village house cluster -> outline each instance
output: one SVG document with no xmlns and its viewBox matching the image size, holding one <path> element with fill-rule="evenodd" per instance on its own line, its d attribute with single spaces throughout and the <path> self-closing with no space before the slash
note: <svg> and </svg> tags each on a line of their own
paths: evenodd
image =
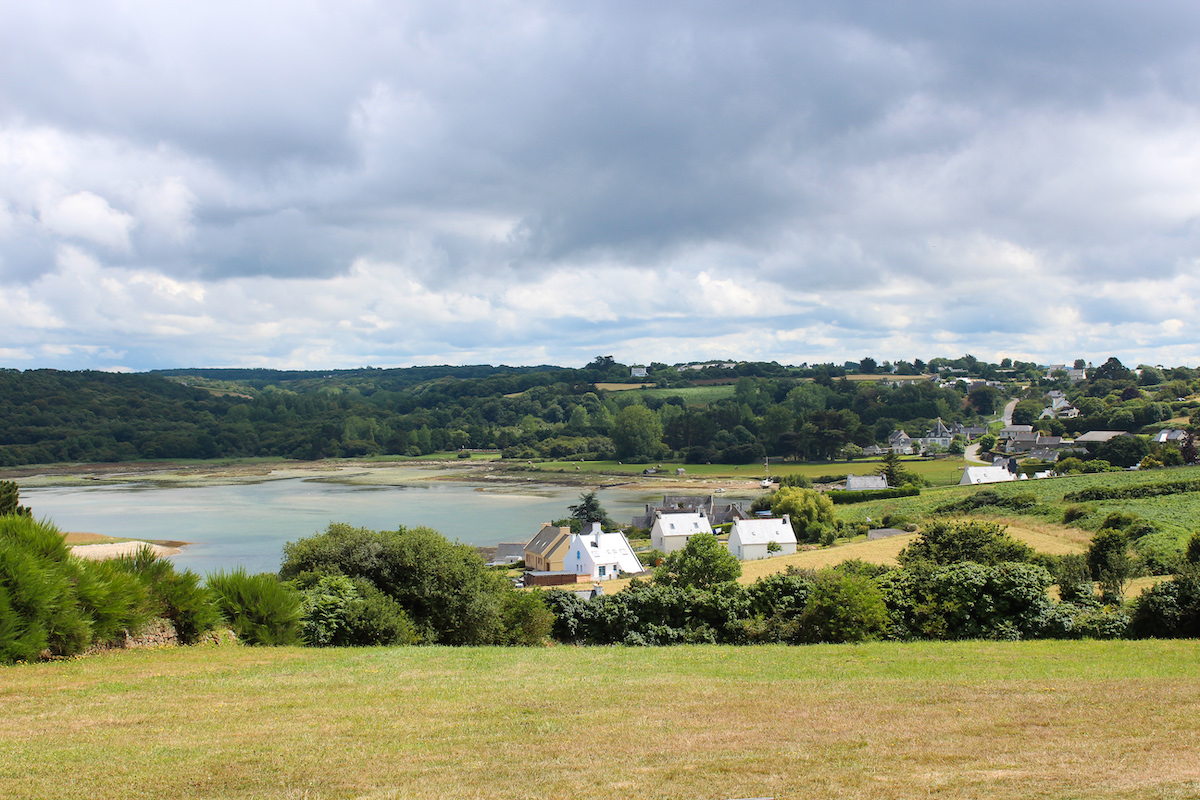
<svg viewBox="0 0 1200 800">
<path fill-rule="evenodd" d="M 524 562 L 526 569 L 524 584 L 536 586 L 563 586 L 583 583 L 598 584 L 618 577 L 641 574 L 647 571 L 623 532 L 604 532 L 598 522 L 589 522 L 576 534 L 568 527 L 545 523 L 528 542 L 501 543 L 493 564 Z M 787 514 L 779 518 L 747 514 L 740 503 L 722 503 L 709 496 L 665 496 L 661 505 L 646 507 L 646 513 L 632 518 L 633 526 L 650 529 L 651 548 L 665 555 L 684 549 L 689 538 L 698 534 L 714 534 L 714 525 L 729 525 L 726 547 L 740 560 L 748 561 L 795 553 L 799 543 Z"/>
</svg>

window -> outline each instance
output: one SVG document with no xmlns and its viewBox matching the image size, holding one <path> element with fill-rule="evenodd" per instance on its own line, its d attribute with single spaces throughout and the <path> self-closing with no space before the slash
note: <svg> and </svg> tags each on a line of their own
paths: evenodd
<svg viewBox="0 0 1200 800">
<path fill-rule="evenodd" d="M 599 566 L 598 571 L 599 576 L 603 577 L 606 573 L 606 567 L 604 566 Z"/>
</svg>

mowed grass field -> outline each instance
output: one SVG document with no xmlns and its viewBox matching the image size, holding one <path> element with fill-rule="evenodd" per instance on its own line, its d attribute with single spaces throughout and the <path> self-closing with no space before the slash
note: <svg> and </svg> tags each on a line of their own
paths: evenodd
<svg viewBox="0 0 1200 800">
<path fill-rule="evenodd" d="M 139 651 L 0 669 L 0 796 L 7 798 L 519 798 L 922 798 L 1190 798 L 1200 796 L 1200 642 L 877 643 L 860 646 L 480 649 L 462 648 L 329 649 L 187 648 Z"/>
</svg>

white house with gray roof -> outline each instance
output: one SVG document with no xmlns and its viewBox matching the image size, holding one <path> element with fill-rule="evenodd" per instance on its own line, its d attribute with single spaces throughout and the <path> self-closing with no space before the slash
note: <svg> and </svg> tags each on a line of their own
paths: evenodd
<svg viewBox="0 0 1200 800">
<path fill-rule="evenodd" d="M 889 488 L 886 476 L 880 475 L 873 475 L 857 476 L 849 473 L 846 477 L 846 491 L 855 491 L 884 490 Z"/>
<path fill-rule="evenodd" d="M 763 559 L 778 555 L 787 555 L 797 552 L 797 541 L 788 514 L 780 518 L 759 518 L 734 521 L 730 531 L 727 547 L 738 559 L 743 561 Z M 778 545 L 780 549 L 772 551 L 771 543 Z"/>
<path fill-rule="evenodd" d="M 656 518 L 651 529 L 651 547 L 665 554 L 683 549 L 689 537 L 701 533 L 712 533 L 710 522 L 704 513 L 697 511 L 691 512 L 663 513 Z"/>
</svg>

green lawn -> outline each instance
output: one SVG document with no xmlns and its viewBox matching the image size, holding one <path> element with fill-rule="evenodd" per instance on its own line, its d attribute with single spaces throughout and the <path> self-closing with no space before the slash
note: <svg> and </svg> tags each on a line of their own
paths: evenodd
<svg viewBox="0 0 1200 800">
<path fill-rule="evenodd" d="M 7 798 L 554 798 L 907 798 L 1180 798 L 1200 796 L 1200 694 L 1200 643 L 1193 641 L 871 644 L 860 646 L 486 649 L 420 648 L 345 650 L 190 648 L 142 651 L 0 669 L 0 796 Z"/>
<path fill-rule="evenodd" d="M 736 388 L 734 384 L 712 385 L 690 387 L 641 389 L 637 393 L 644 397 L 663 399 L 671 397 L 680 397 L 688 406 L 705 406 L 721 400 L 734 397 Z"/>
</svg>

